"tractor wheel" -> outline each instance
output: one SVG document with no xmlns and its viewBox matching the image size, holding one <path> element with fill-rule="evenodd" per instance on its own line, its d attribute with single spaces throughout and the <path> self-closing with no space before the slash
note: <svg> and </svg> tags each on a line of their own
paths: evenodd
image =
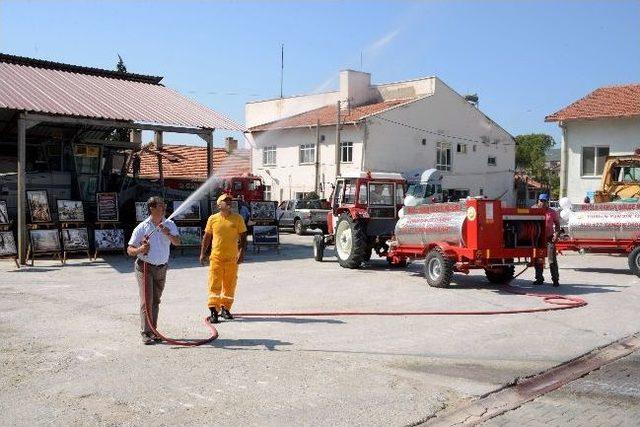
<svg viewBox="0 0 640 427">
<path fill-rule="evenodd" d="M 336 252 L 339 263 L 342 267 L 353 269 L 359 268 L 365 259 L 368 247 L 367 238 L 363 224 L 354 220 L 347 214 L 343 214 L 338 221 L 335 232 L 335 242 Z"/>
<path fill-rule="evenodd" d="M 294 230 L 297 235 L 304 235 L 306 231 L 306 227 L 305 227 L 300 219 L 296 219 L 294 223 Z"/>
<path fill-rule="evenodd" d="M 324 251 L 325 247 L 324 236 L 319 235 L 315 235 L 314 238 L 313 243 L 313 247 L 314 259 L 319 262 L 322 262 L 323 260 Z"/>
<path fill-rule="evenodd" d="M 631 272 L 637 276 L 640 277 L 640 245 L 632 250 L 628 257 L 628 261 L 629 267 Z"/>
<path fill-rule="evenodd" d="M 365 251 L 363 261 L 365 262 L 369 262 L 371 258 L 373 250 L 374 249 L 370 246 L 368 246 Z"/>
<path fill-rule="evenodd" d="M 504 266 L 498 267 L 491 269 L 485 269 L 485 273 L 487 278 L 490 283 L 495 284 L 507 284 L 513 279 L 515 271 L 515 266 L 511 265 L 509 266 Z"/>
<path fill-rule="evenodd" d="M 388 265 L 392 268 L 402 268 L 406 267 L 408 263 L 406 258 L 404 258 L 401 260 L 397 262 L 393 262 L 392 259 L 393 258 L 388 257 L 387 259 Z"/>
<path fill-rule="evenodd" d="M 424 275 L 429 285 L 433 287 L 444 288 L 449 287 L 452 278 L 454 262 L 446 257 L 438 247 L 430 251 L 427 255 L 424 266 Z"/>
</svg>

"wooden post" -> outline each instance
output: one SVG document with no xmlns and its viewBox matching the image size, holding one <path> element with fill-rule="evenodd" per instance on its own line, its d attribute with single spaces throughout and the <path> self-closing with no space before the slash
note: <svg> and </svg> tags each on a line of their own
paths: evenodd
<svg viewBox="0 0 640 427">
<path fill-rule="evenodd" d="M 157 151 L 159 155 L 157 156 L 158 166 L 160 185 L 162 189 L 162 196 L 164 199 L 165 195 L 164 177 L 163 170 L 163 157 L 162 153 L 163 149 L 163 135 L 162 131 L 154 131 L 154 144 Z"/>
<path fill-rule="evenodd" d="M 336 135 L 335 159 L 336 166 L 335 164 L 335 178 L 337 179 L 340 174 L 340 156 L 341 152 L 340 148 L 340 113 L 341 105 L 340 101 L 337 101 L 337 112 Z"/>
<path fill-rule="evenodd" d="M 26 161 L 26 134 L 27 124 L 25 118 L 19 116 L 18 121 L 18 142 L 17 140 L 18 150 L 17 179 L 17 228 L 18 250 L 18 255 L 20 264 L 26 264 L 27 254 L 26 211 L 26 171 L 25 167 Z"/>
<path fill-rule="evenodd" d="M 314 190 L 319 196 L 319 181 L 320 159 L 320 123 L 318 118 L 316 126 L 316 133 L 315 156 L 315 183 Z"/>
<path fill-rule="evenodd" d="M 209 131 L 211 132 L 201 133 L 197 135 L 206 142 L 207 152 L 207 179 L 213 175 L 213 130 Z M 209 187 L 207 201 L 207 210 L 209 210 L 209 214 L 212 214 L 211 209 L 211 198 L 212 196 L 211 187 Z"/>
</svg>

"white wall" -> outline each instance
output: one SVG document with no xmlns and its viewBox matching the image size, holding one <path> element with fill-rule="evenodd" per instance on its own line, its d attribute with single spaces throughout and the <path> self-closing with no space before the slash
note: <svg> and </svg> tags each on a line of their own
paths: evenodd
<svg viewBox="0 0 640 427">
<path fill-rule="evenodd" d="M 565 123 L 566 127 L 565 141 L 568 145 L 567 165 L 561 165 L 562 168 L 568 167 L 567 184 L 567 196 L 574 202 L 581 202 L 588 193 L 599 189 L 601 176 L 593 177 L 582 177 L 582 148 L 588 146 L 610 146 L 610 155 L 621 154 L 632 154 L 636 148 L 640 148 L 640 117 L 631 119 L 603 119 L 584 121 L 569 121 Z"/>
<path fill-rule="evenodd" d="M 262 124 L 278 120 L 328 105 L 335 105 L 341 94 L 337 91 L 317 94 L 298 96 L 286 98 L 252 102 L 245 104 L 245 126 L 248 128 Z"/>
<path fill-rule="evenodd" d="M 299 161 L 299 146 L 303 144 L 316 144 L 316 127 L 311 127 L 254 133 L 256 147 L 253 151 L 252 160 L 252 172 L 262 177 L 266 186 L 271 185 L 272 195 L 272 200 L 286 200 L 295 197 L 295 192 L 307 192 L 314 191 L 315 179 L 315 164 L 301 165 Z M 335 126 L 320 127 L 320 134 L 325 136 L 325 141 L 320 143 L 320 155 L 319 159 L 320 167 L 319 176 L 325 190 L 320 196 L 329 197 L 331 190 L 330 184 L 335 183 Z M 341 141 L 350 141 L 354 143 L 352 163 L 341 163 L 341 172 L 360 171 L 360 161 L 362 154 L 362 146 L 363 134 L 362 130 L 352 125 L 348 125 L 341 131 Z M 262 166 L 262 147 L 277 145 L 276 166 Z"/>
<path fill-rule="evenodd" d="M 388 111 L 379 115 L 383 120 L 375 116 L 367 120 L 368 137 L 366 143 L 365 164 L 364 169 L 400 172 L 436 167 L 436 142 L 447 142 L 451 144 L 453 159 L 451 172 L 443 172 L 443 188 L 469 189 L 472 195 L 478 195 L 481 188 L 487 197 L 497 197 L 504 194 L 503 199 L 509 203 L 514 203 L 513 185 L 513 171 L 515 163 L 515 144 L 511 136 L 442 82 L 436 78 L 434 94 L 412 103 Z M 467 144 L 467 154 L 456 153 L 457 143 Z M 488 156 L 496 156 L 497 166 L 487 166 Z M 425 132 L 426 130 L 450 136 L 443 136 Z M 404 125 L 387 122 L 383 119 L 387 119 Z M 472 141 L 482 141 L 483 136 L 488 143 L 476 142 Z M 426 145 L 422 145 L 422 138 L 426 139 Z M 453 137 L 468 138 L 463 140 Z"/>
</svg>

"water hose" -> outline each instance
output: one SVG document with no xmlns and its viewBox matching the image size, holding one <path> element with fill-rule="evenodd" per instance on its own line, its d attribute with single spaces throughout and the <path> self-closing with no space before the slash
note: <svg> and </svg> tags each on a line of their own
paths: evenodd
<svg viewBox="0 0 640 427">
<path fill-rule="evenodd" d="M 525 292 L 514 286 L 508 285 L 500 289 L 506 292 L 519 295 L 538 297 L 551 306 L 534 308 L 505 310 L 459 311 L 349 311 L 319 312 L 265 312 L 239 313 L 235 316 L 240 318 L 257 317 L 321 317 L 330 316 L 334 317 L 351 316 L 467 316 L 514 314 L 534 313 L 577 308 L 586 306 L 588 303 L 584 299 L 573 296 L 566 296 L 558 294 L 546 294 Z M 514 276 L 512 280 L 518 277 L 526 271 L 528 267 L 525 267 L 521 272 Z"/>
<path fill-rule="evenodd" d="M 147 263 L 143 261 L 144 298 L 143 302 L 145 311 L 146 322 L 153 333 L 167 343 L 175 345 L 191 347 L 198 346 L 209 343 L 218 338 L 218 330 L 209 322 L 206 316 L 204 320 L 205 325 L 210 328 L 212 334 L 209 338 L 191 341 L 183 341 L 169 338 L 160 333 L 154 326 L 152 321 L 151 310 L 147 303 L 148 299 Z"/>
</svg>

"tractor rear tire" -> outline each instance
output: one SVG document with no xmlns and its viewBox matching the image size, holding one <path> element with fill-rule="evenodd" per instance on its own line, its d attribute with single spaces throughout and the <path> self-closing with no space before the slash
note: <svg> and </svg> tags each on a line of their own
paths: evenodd
<svg viewBox="0 0 640 427">
<path fill-rule="evenodd" d="M 337 258 L 340 265 L 345 268 L 355 269 L 359 268 L 365 259 L 368 248 L 368 244 L 364 224 L 351 218 L 348 214 L 342 214 L 338 220 L 335 231 L 335 246 Z"/>
<path fill-rule="evenodd" d="M 446 288 L 450 286 L 453 274 L 454 261 L 446 257 L 439 248 L 435 248 L 428 253 L 425 260 L 424 269 L 424 274 L 429 286 L 440 288 Z"/>
<path fill-rule="evenodd" d="M 315 235 L 314 238 L 313 243 L 314 259 L 319 262 L 322 262 L 323 260 L 324 251 L 325 247 L 324 236 L 319 235 Z"/>
<path fill-rule="evenodd" d="M 637 276 L 640 277 L 640 245 L 632 250 L 628 257 L 628 261 L 629 267 L 631 272 Z"/>
<path fill-rule="evenodd" d="M 301 236 L 305 234 L 306 230 L 306 228 L 300 219 L 296 219 L 294 223 L 294 230 L 296 234 Z"/>
<path fill-rule="evenodd" d="M 508 266 L 503 266 L 492 269 L 485 269 L 485 273 L 487 278 L 490 283 L 495 284 L 507 284 L 513 279 L 515 272 L 515 266 L 512 265 Z"/>
</svg>

